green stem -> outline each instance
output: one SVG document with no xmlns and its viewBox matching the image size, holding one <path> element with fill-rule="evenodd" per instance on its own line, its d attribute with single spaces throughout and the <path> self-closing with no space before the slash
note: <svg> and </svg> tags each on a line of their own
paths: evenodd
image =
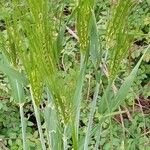
<svg viewBox="0 0 150 150">
<path fill-rule="evenodd" d="M 65 125 L 64 130 L 63 136 L 64 136 L 63 142 L 64 148 L 64 150 L 67 150 L 67 135 L 66 131 L 67 129 L 67 125 Z"/>
<path fill-rule="evenodd" d="M 44 117 L 46 125 L 46 133 L 48 144 L 49 150 L 53 149 L 51 147 L 51 142 L 50 129 L 49 124 L 50 126 L 50 115 L 49 117 L 50 113 L 50 108 L 48 107 L 46 107 L 44 112 L 44 116 L 46 117 Z"/>
<path fill-rule="evenodd" d="M 87 150 L 88 148 L 88 146 L 90 138 L 90 134 L 92 126 L 94 113 L 95 113 L 97 100 L 99 92 L 100 85 L 101 84 L 97 82 L 96 85 L 96 86 L 93 99 L 93 104 L 92 105 L 90 114 L 89 119 L 87 131 L 84 144 L 84 150 Z"/>
<path fill-rule="evenodd" d="M 30 86 L 30 89 L 32 102 L 34 109 L 36 119 L 39 133 L 40 135 L 40 139 L 42 147 L 43 150 L 46 150 L 45 142 L 43 134 L 42 129 L 41 123 L 40 116 L 38 108 L 35 103 L 32 90 Z"/>
<path fill-rule="evenodd" d="M 22 132 L 23 144 L 23 149 L 26 150 L 27 150 L 26 136 L 26 129 L 25 120 L 24 116 L 23 107 L 24 104 L 19 104 L 20 113 L 21 121 Z"/>
<path fill-rule="evenodd" d="M 80 71 L 79 77 L 77 81 L 76 89 L 73 100 L 74 101 L 75 109 L 76 107 L 75 114 L 75 119 L 73 119 L 73 124 L 75 124 L 71 127 L 73 127 L 72 135 L 74 140 L 73 141 L 73 146 L 74 150 L 76 150 L 78 146 L 78 143 L 74 143 L 74 142 L 78 142 L 78 131 L 79 127 L 80 113 L 80 106 L 81 102 L 82 90 L 84 78 L 84 76 L 86 68 L 85 58 L 82 54 L 81 56 Z"/>
<path fill-rule="evenodd" d="M 73 145 L 73 149 L 76 150 L 78 149 L 77 141 L 76 130 L 75 124 L 72 120 L 72 133 Z"/>
<path fill-rule="evenodd" d="M 100 134 L 102 130 L 102 124 L 100 124 L 97 131 L 96 136 L 95 135 L 96 142 L 94 150 L 99 150 L 100 143 L 100 139 L 101 135 Z"/>
</svg>

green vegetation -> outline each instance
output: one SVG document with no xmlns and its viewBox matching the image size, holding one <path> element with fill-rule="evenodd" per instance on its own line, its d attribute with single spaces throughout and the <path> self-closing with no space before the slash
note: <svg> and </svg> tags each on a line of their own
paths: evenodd
<svg viewBox="0 0 150 150">
<path fill-rule="evenodd" d="M 13 150 L 78 150 L 114 150 L 150 150 L 150 144 L 149 138 L 150 134 L 150 75 L 150 4 L 149 0 L 140 1 L 132 0 L 118 0 L 114 1 L 108 0 L 103 1 L 97 0 L 37 0 L 15 0 L 9 1 L 1 0 L 0 5 L 1 12 L 0 13 L 0 149 L 4 150 L 8 149 Z"/>
</svg>

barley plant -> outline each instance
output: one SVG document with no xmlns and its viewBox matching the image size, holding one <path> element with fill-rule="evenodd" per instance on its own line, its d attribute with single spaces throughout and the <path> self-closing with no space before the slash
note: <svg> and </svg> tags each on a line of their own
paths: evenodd
<svg viewBox="0 0 150 150">
<path fill-rule="evenodd" d="M 65 150 L 69 149 L 80 150 L 88 150 L 92 138 L 96 141 L 93 149 L 98 150 L 101 138 L 102 126 L 106 121 L 111 123 L 111 117 L 116 114 L 120 114 L 124 112 L 117 111 L 119 107 L 124 101 L 133 83 L 142 60 L 149 47 L 145 49 L 142 56 L 133 69 L 124 80 L 121 86 L 114 90 L 116 78 L 120 75 L 120 68 L 123 61 L 128 55 L 128 51 L 133 43 L 134 36 L 130 31 L 130 23 L 129 18 L 138 1 L 130 0 L 118 0 L 112 4 L 107 23 L 106 31 L 104 37 L 105 46 L 101 46 L 101 35 L 97 26 L 96 5 L 99 1 L 93 0 L 79 0 L 73 1 L 57 0 L 13 0 L 8 3 L 1 3 L 1 7 L 4 13 L 3 18 L 6 30 L 0 32 L 0 50 L 3 57 L 1 58 L 0 69 L 8 78 L 11 89 L 11 92 L 15 102 L 19 107 L 20 113 L 22 132 L 22 144 L 24 150 L 28 150 L 26 131 L 27 126 L 24 114 L 24 107 L 31 101 L 34 109 L 42 150 Z M 60 64 L 63 55 L 64 41 L 66 35 L 66 31 L 71 21 L 75 26 L 74 34 L 79 46 L 79 61 L 74 68 L 75 70 L 72 74 L 71 69 L 63 70 Z M 95 77 L 93 100 L 89 104 L 89 109 L 87 127 L 83 135 L 80 134 L 80 118 L 82 115 L 81 104 L 84 99 L 85 86 L 85 76 L 89 63 L 92 63 L 93 72 Z M 65 19 L 64 12 L 66 3 L 73 8 L 69 17 Z M 102 76 L 105 72 L 108 81 L 107 86 L 103 88 L 103 83 Z M 93 122 L 96 114 L 98 114 L 98 122 L 95 126 Z M 30 94 L 30 100 L 26 98 L 27 90 Z M 105 52 L 107 52 L 106 58 L 106 62 L 103 61 Z"/>
</svg>

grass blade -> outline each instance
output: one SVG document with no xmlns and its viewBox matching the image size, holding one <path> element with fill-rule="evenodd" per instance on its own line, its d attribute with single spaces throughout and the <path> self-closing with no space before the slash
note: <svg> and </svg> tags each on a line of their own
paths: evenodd
<svg viewBox="0 0 150 150">
<path fill-rule="evenodd" d="M 130 89 L 130 88 L 132 85 L 137 74 L 138 69 L 146 53 L 150 47 L 150 44 L 145 50 L 142 56 L 132 71 L 129 76 L 128 76 L 119 90 L 116 97 L 113 99 L 111 104 L 110 105 L 111 112 L 113 112 L 123 101 L 127 95 Z"/>
<path fill-rule="evenodd" d="M 96 109 L 96 104 L 99 92 L 100 83 L 97 83 L 96 86 L 93 99 L 91 110 L 89 117 L 88 125 L 87 132 L 85 137 L 84 146 L 84 150 L 88 150 L 88 147 L 90 139 L 92 126 L 93 121 L 93 117 Z"/>
<path fill-rule="evenodd" d="M 40 136 L 41 146 L 42 146 L 42 150 L 46 150 L 46 147 L 43 133 L 42 129 L 40 116 L 38 107 L 36 105 L 34 100 L 33 93 L 31 88 L 30 86 L 30 90 L 32 102 L 34 109 L 36 119 L 39 132 Z"/>
<path fill-rule="evenodd" d="M 75 120 L 71 120 L 73 121 L 73 127 L 72 125 L 73 129 L 73 137 L 74 145 L 75 147 L 73 148 L 77 149 L 78 133 L 79 124 L 80 114 L 80 105 L 81 101 L 82 89 L 84 78 L 85 71 L 86 67 L 86 63 L 85 65 L 83 58 L 82 60 L 83 57 L 81 57 L 81 61 L 80 72 L 79 77 L 77 81 L 75 93 L 73 99 L 73 101 L 75 109 Z"/>
</svg>

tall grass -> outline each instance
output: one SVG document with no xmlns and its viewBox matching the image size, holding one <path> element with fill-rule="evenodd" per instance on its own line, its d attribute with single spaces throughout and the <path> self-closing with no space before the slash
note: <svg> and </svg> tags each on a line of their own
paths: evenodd
<svg viewBox="0 0 150 150">
<path fill-rule="evenodd" d="M 128 77 L 126 79 L 116 94 L 114 94 L 112 100 L 110 96 L 112 84 L 119 73 L 119 65 L 125 56 L 128 49 L 131 46 L 133 37 L 129 36 L 128 31 L 129 31 L 127 22 L 131 11 L 134 4 L 132 0 L 119 0 L 113 9 L 111 15 L 112 17 L 108 23 L 106 39 L 106 49 L 108 49 L 109 55 L 109 59 L 108 68 L 109 72 L 108 85 L 98 103 L 99 91 L 102 82 L 101 77 L 102 70 L 97 70 L 102 63 L 101 58 L 102 58 L 101 53 L 96 20 L 94 11 L 95 7 L 95 1 L 91 0 L 79 0 L 73 13 L 65 25 L 61 17 L 63 14 L 64 1 L 60 1 L 58 4 L 54 1 L 44 0 L 13 0 L 11 3 L 11 13 L 5 16 L 6 28 L 5 32 L 1 33 L 1 37 L 3 40 L 1 43 L 1 50 L 7 61 L 0 64 L 0 70 L 4 72 L 8 77 L 12 88 L 12 93 L 16 102 L 20 107 L 21 122 L 23 139 L 23 146 L 24 150 L 28 149 L 26 142 L 26 128 L 23 110 L 25 101 L 24 98 L 24 87 L 29 85 L 31 97 L 40 137 L 41 147 L 43 150 L 50 149 L 55 150 L 68 149 L 70 142 L 69 140 L 72 139 L 72 148 L 75 150 L 82 149 L 87 150 L 90 143 L 91 136 L 96 137 L 96 141 L 95 149 L 98 149 L 99 143 L 99 136 L 95 133 L 99 131 L 101 125 L 109 115 L 110 117 L 118 107 L 124 100 L 134 80 L 141 62 L 147 50 L 147 48 L 143 55 Z M 80 51 L 80 66 L 77 75 L 71 75 L 72 83 L 67 81 L 67 77 L 60 76 L 59 60 L 61 55 L 62 45 L 64 36 L 65 26 L 72 18 L 76 18 L 76 28 L 79 39 Z M 85 71 L 86 73 L 87 63 L 91 60 L 88 58 L 91 58 L 94 67 L 94 71 L 96 78 L 96 82 L 93 100 L 91 104 L 86 134 L 81 139 L 79 131 L 79 125 L 81 113 L 81 105 L 83 90 Z M 97 105 L 100 116 L 99 125 L 96 127 L 93 126 L 93 120 Z M 47 100 L 43 102 L 46 104 L 42 113 L 39 107 L 42 102 L 43 93 L 46 93 Z M 40 113 L 44 114 L 45 130 L 43 130 L 41 122 Z M 55 6 L 60 4 L 63 3 L 57 10 Z"/>
</svg>

